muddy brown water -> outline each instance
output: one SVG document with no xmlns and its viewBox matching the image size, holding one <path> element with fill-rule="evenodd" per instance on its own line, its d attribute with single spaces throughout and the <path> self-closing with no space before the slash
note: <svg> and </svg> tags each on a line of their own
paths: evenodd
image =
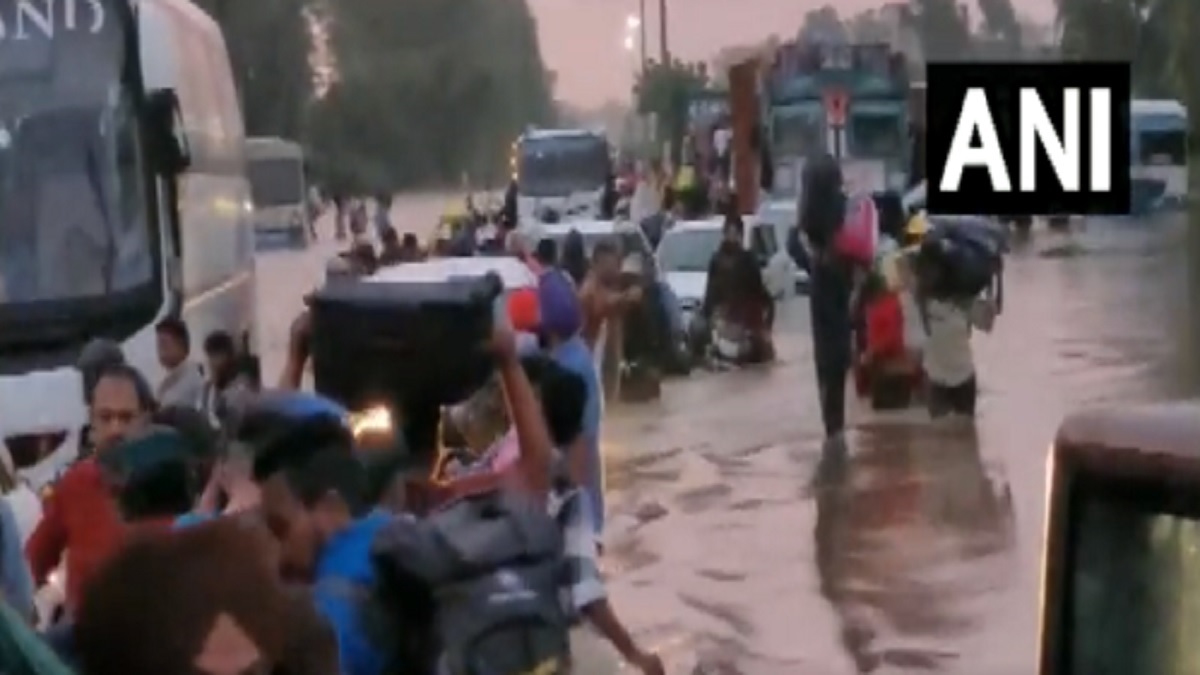
<svg viewBox="0 0 1200 675">
<path fill-rule="evenodd" d="M 1164 218 L 1154 222 L 1094 221 L 1068 239 L 1041 233 L 1016 246 L 1006 269 L 1006 304 L 993 334 L 976 338 L 975 347 L 981 385 L 980 412 L 975 424 L 929 422 L 921 411 L 880 414 L 852 402 L 848 455 L 823 456 L 805 301 L 795 298 L 782 308 L 778 332 L 780 362 L 765 369 L 699 374 L 666 384 L 661 401 L 610 409 L 604 430 L 611 520 L 605 564 L 615 608 L 641 640 L 662 652 L 672 674 L 821 675 L 868 673 L 1033 673 L 1046 449 L 1062 416 L 1080 407 L 1166 399 L 1185 390 L 1178 358 L 1185 301 L 1182 218 Z M 265 373 L 277 372 L 286 342 L 288 320 L 299 308 L 299 295 L 319 283 L 330 243 L 302 252 L 273 252 L 260 256 L 260 305 L 266 336 Z M 402 197 L 395 206 L 401 229 L 426 231 L 448 197 Z"/>
</svg>

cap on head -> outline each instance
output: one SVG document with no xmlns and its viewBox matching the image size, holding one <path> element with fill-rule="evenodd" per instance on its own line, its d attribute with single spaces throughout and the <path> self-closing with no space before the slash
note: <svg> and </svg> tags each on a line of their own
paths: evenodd
<svg viewBox="0 0 1200 675">
<path fill-rule="evenodd" d="M 107 452 L 98 455 L 98 460 L 104 468 L 114 475 L 125 480 L 137 475 L 144 474 L 161 465 L 177 462 L 185 463 L 191 460 L 193 456 L 191 447 L 187 439 L 175 429 L 160 425 L 152 425 L 142 432 L 120 443 Z"/>
<path fill-rule="evenodd" d="M 573 283 L 563 272 L 553 270 L 542 274 L 539 280 L 538 301 L 540 312 L 540 331 L 545 335 L 559 339 L 570 338 L 582 329 L 582 309 Z"/>
</svg>

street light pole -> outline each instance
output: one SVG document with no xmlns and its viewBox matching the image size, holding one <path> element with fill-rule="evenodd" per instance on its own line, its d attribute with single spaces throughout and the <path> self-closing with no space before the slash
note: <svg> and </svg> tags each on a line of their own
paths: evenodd
<svg viewBox="0 0 1200 675">
<path fill-rule="evenodd" d="M 660 59 L 664 65 L 669 64 L 670 60 L 670 54 L 668 40 L 668 31 L 669 21 L 667 0 L 659 0 L 659 16 L 660 20 L 659 24 L 660 32 Z"/>
<path fill-rule="evenodd" d="M 646 0 L 639 0 L 639 55 L 640 67 L 643 72 L 647 69 L 648 59 L 647 49 L 648 45 L 647 32 L 647 13 Z"/>
</svg>

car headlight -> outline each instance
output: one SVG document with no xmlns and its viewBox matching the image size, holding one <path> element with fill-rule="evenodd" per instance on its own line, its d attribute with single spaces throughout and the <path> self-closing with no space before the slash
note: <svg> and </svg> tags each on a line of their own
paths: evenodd
<svg viewBox="0 0 1200 675">
<path fill-rule="evenodd" d="M 394 428 L 393 417 L 390 410 L 384 406 L 374 406 L 358 413 L 352 413 L 350 417 L 350 427 L 355 438 L 360 438 L 366 436 L 382 435 L 391 434 Z"/>
</svg>

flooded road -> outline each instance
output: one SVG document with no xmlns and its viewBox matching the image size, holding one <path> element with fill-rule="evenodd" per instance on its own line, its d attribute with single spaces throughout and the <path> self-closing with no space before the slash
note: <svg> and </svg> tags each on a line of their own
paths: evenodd
<svg viewBox="0 0 1200 675">
<path fill-rule="evenodd" d="M 1074 237 L 1075 255 L 1042 255 L 1059 243 L 1043 232 L 1015 250 L 1006 269 L 1005 307 L 993 334 L 978 336 L 975 346 L 981 386 L 980 415 L 973 427 L 955 423 L 930 424 L 921 411 L 879 414 L 852 402 L 848 456 L 823 458 L 805 300 L 791 300 L 780 310 L 778 363 L 766 369 L 700 374 L 667 384 L 660 402 L 611 410 L 604 430 L 612 509 L 606 565 L 616 611 L 639 636 L 662 651 L 672 673 L 813 675 L 871 673 L 1033 673 L 1046 449 L 1063 414 L 1083 406 L 1170 398 L 1184 387 L 1174 353 L 1184 311 L 1183 220 L 1153 223 L 1093 223 Z M 277 372 L 300 295 L 320 283 L 329 243 L 304 252 L 276 252 L 260 256 L 260 305 L 266 337 L 265 373 Z M 445 197 L 400 198 L 396 206 L 400 228 L 423 231 L 447 202 Z"/>
</svg>

